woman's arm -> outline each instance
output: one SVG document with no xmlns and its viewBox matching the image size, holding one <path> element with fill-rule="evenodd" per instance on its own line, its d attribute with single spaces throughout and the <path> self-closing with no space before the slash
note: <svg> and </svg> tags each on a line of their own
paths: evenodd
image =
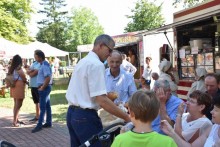
<svg viewBox="0 0 220 147">
<path fill-rule="evenodd" d="M 26 83 L 27 81 L 26 77 L 22 69 L 20 69 L 17 71 L 22 80 L 22 81 Z"/>
<path fill-rule="evenodd" d="M 191 144 L 187 142 L 181 138 L 176 134 L 174 130 L 171 126 L 166 120 L 162 120 L 161 123 L 161 128 L 163 131 L 165 133 L 174 139 L 175 142 L 177 143 L 178 147 L 200 147 L 204 146 L 204 145 L 209 134 L 211 129 L 211 127 L 207 129 L 205 133 L 203 134 L 198 138 Z"/>
<path fill-rule="evenodd" d="M 175 128 L 174 129 L 177 134 L 183 139 L 185 138 L 182 136 L 182 115 L 184 111 L 184 106 L 185 106 L 184 102 L 179 105 L 176 119 Z"/>
</svg>

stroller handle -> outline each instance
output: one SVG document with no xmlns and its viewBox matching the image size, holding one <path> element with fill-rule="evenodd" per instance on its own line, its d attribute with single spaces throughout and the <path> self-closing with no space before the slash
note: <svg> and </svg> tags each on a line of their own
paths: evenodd
<svg viewBox="0 0 220 147">
<path fill-rule="evenodd" d="M 110 133 L 110 132 L 115 130 L 119 128 L 120 127 L 124 126 L 126 124 L 122 122 L 118 122 L 118 123 L 113 124 L 105 128 L 104 128 L 102 132 L 106 132 Z M 101 132 L 100 131 L 100 133 L 101 133 Z"/>
<path fill-rule="evenodd" d="M 78 147 L 88 147 L 93 144 L 100 139 L 100 137 L 107 134 L 108 133 L 110 133 L 125 125 L 125 123 L 119 122 L 114 124 L 113 124 L 105 128 L 100 132 L 98 134 L 94 135 L 89 139 L 81 145 Z"/>
</svg>

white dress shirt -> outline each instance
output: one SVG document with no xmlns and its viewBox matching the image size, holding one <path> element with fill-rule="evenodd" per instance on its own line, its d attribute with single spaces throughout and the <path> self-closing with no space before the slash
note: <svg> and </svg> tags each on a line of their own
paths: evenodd
<svg viewBox="0 0 220 147">
<path fill-rule="evenodd" d="M 67 90 L 66 97 L 67 100 L 69 105 L 72 105 L 79 106 L 82 108 L 96 109 L 96 111 L 99 107 L 99 106 L 95 101 L 95 97 L 101 95 L 106 94 L 105 73 L 105 69 L 104 65 L 100 60 L 98 56 L 92 51 L 90 51 L 88 55 L 84 58 L 79 61 L 74 70 Z"/>
</svg>

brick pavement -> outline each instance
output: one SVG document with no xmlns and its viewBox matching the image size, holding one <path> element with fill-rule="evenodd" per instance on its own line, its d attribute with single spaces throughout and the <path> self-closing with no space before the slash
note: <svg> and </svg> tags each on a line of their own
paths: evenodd
<svg viewBox="0 0 220 147">
<path fill-rule="evenodd" d="M 13 116 L 12 110 L 10 109 L 4 108 L 0 108 L 0 140 L 5 140 L 13 144 L 17 147 L 69 147 L 70 145 L 69 141 L 70 141 L 69 137 L 68 130 L 65 124 L 57 123 L 53 123 L 53 127 L 51 128 L 45 128 L 39 132 L 35 133 L 31 133 L 31 131 L 35 126 L 37 124 L 28 124 L 21 127 L 11 127 Z M 29 114 L 25 114 L 23 113 L 21 114 L 20 115 L 20 121 L 27 121 L 33 117 Z"/>
</svg>

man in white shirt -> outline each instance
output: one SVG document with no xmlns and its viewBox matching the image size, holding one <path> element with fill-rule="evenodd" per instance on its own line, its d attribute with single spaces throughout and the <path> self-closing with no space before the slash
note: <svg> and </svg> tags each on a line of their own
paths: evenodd
<svg viewBox="0 0 220 147">
<path fill-rule="evenodd" d="M 127 73 L 131 73 L 133 76 L 135 74 L 137 70 L 136 67 L 126 60 L 127 57 L 126 54 L 122 54 L 122 60 L 123 58 L 122 63 L 120 66 L 120 68 L 121 68 L 127 72 Z"/>
<path fill-rule="evenodd" d="M 93 50 L 89 52 L 89 53 L 85 58 L 81 59 L 75 67 L 74 71 L 71 78 L 67 91 L 66 96 L 69 106 L 67 114 L 67 125 L 69 130 L 71 141 L 71 147 L 79 146 L 95 134 L 99 133 L 103 129 L 102 124 L 99 117 L 98 118 L 97 110 L 101 107 L 110 113 L 127 121 L 131 121 L 128 115 L 120 110 L 106 95 L 107 91 L 106 92 L 105 75 L 105 68 L 103 63 L 110 55 L 115 45 L 114 40 L 109 36 L 104 34 L 97 37 L 94 43 Z M 93 145 L 97 147 L 101 147 L 101 143 L 98 141 Z"/>
</svg>

